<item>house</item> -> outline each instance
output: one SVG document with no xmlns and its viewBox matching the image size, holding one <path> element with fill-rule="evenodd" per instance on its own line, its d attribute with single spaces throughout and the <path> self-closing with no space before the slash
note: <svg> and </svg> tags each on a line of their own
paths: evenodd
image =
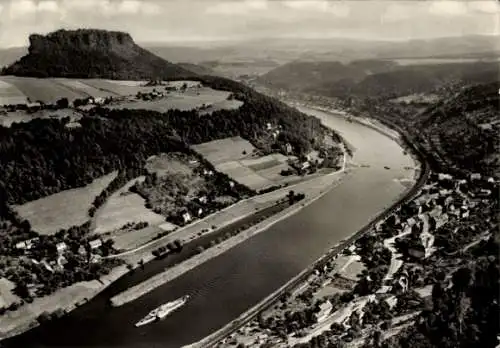
<svg viewBox="0 0 500 348">
<path fill-rule="evenodd" d="M 185 212 L 183 215 L 182 213 L 182 217 L 185 223 L 190 222 L 192 218 L 189 212 Z"/>
<path fill-rule="evenodd" d="M 205 196 L 201 196 L 203 197 L 199 197 L 198 200 L 199 202 L 204 204 L 207 203 L 207 197 Z"/>
<path fill-rule="evenodd" d="M 480 180 L 481 178 L 481 174 L 479 173 L 472 173 L 470 176 L 470 180 L 472 181 L 476 180 Z"/>
<path fill-rule="evenodd" d="M 451 175 L 447 174 L 439 173 L 438 176 L 438 180 L 441 181 L 448 181 L 453 179 L 453 177 Z"/>
<path fill-rule="evenodd" d="M 408 218 L 406 222 L 407 226 L 411 227 L 415 225 L 416 223 L 417 225 L 417 222 L 415 218 L 413 217 L 409 217 L 411 218 Z"/>
<path fill-rule="evenodd" d="M 98 263 L 102 257 L 100 255 L 96 254 L 92 254 L 90 259 L 90 263 Z"/>
<path fill-rule="evenodd" d="M 56 248 L 58 253 L 61 253 L 67 249 L 67 244 L 65 242 L 61 242 L 56 244 Z"/>
<path fill-rule="evenodd" d="M 306 161 L 302 163 L 300 168 L 302 169 L 300 170 L 304 170 L 309 168 L 310 167 L 310 163 L 307 161 Z"/>
<path fill-rule="evenodd" d="M 203 212 L 203 209 L 201 208 L 199 208 L 197 214 L 198 216 L 202 216 Z"/>
<path fill-rule="evenodd" d="M 333 307 L 330 301 L 327 300 L 327 301 L 323 303 L 319 306 L 320 308 L 318 313 L 315 313 L 315 316 L 318 323 L 319 323 L 325 320 L 331 312 L 333 308 Z"/>
<path fill-rule="evenodd" d="M 96 249 L 102 246 L 102 242 L 101 239 L 96 239 L 91 241 L 90 240 L 89 245 L 91 249 L 92 250 Z"/>
<path fill-rule="evenodd" d="M 288 142 L 285 146 L 286 153 L 289 154 L 293 153 L 293 148 L 291 144 L 289 143 Z"/>
<path fill-rule="evenodd" d="M 104 103 L 105 99 L 101 97 L 97 97 L 93 99 L 94 103 L 95 104 L 100 105 Z"/>
<path fill-rule="evenodd" d="M 16 249 L 30 250 L 39 239 L 40 238 L 36 237 L 31 239 L 30 239 L 16 243 Z"/>
<path fill-rule="evenodd" d="M 82 245 L 81 244 L 78 250 L 78 253 L 83 256 L 84 256 L 88 253 L 87 252 L 84 246 Z"/>
<path fill-rule="evenodd" d="M 235 184 L 233 181 L 229 181 L 229 184 L 230 188 L 234 188 Z"/>
<path fill-rule="evenodd" d="M 267 123 L 266 126 L 267 130 L 271 130 L 272 128 L 272 124 L 271 123 Z"/>
</svg>

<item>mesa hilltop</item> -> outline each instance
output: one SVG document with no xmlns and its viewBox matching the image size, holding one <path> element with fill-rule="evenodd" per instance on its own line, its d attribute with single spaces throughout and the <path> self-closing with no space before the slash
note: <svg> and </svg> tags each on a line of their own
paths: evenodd
<svg viewBox="0 0 500 348">
<path fill-rule="evenodd" d="M 82 29 L 73 31 L 65 30 L 60 30 L 49 34 L 45 36 L 34 34 L 29 37 L 30 44 L 28 54 L 2 71 L 4 75 L 9 75 L 39 77 L 98 78 L 132 80 L 156 78 L 162 79 L 183 78 L 195 75 L 194 73 L 167 61 L 142 48 L 136 44 L 128 33 L 91 29 Z"/>
</svg>

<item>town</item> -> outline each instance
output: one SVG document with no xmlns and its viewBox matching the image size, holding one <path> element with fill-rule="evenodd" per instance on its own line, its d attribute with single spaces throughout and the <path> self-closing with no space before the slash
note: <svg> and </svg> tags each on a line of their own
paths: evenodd
<svg viewBox="0 0 500 348">
<path fill-rule="evenodd" d="M 420 313 L 437 301 L 435 291 L 455 286 L 458 271 L 477 261 L 476 248 L 491 243 L 498 226 L 496 215 L 499 188 L 498 181 L 491 177 L 485 177 L 475 172 L 466 177 L 457 177 L 443 173 L 432 173 L 429 179 L 413 200 L 402 206 L 340 254 L 328 260 L 296 288 L 286 293 L 276 305 L 259 315 L 257 319 L 244 326 L 221 342 L 217 347 L 325 347 L 342 343 L 350 347 L 374 347 L 414 324 Z M 479 256 L 484 262 L 488 262 L 488 256 Z"/>
</svg>

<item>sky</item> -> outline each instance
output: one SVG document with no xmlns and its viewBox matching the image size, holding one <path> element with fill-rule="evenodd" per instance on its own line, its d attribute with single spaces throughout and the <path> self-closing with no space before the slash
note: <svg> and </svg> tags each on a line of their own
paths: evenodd
<svg viewBox="0 0 500 348">
<path fill-rule="evenodd" d="M 500 34 L 500 2 L 496 0 L 449 1 L 445 0 L 430 1 L 418 0 L 406 1 L 350 0 L 195 0 L 0 0 L 0 47 L 26 46 L 31 33 L 45 33 L 59 29 L 93 28 L 128 31 L 136 42 L 171 42 L 178 43 L 208 40 L 235 40 L 286 37 L 316 38 L 339 37 L 362 39 L 400 40 L 478 34 Z"/>
</svg>

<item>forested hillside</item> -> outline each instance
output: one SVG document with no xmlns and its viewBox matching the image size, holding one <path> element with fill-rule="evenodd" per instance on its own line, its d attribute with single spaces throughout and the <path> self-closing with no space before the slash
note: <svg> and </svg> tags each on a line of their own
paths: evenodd
<svg viewBox="0 0 500 348">
<path fill-rule="evenodd" d="M 36 120 L 26 123 L 15 124 L 10 128 L 0 127 L 0 165 L 3 171 L 0 181 L 0 194 L 3 201 L 17 204 L 36 199 L 63 190 L 85 185 L 95 178 L 113 170 L 142 167 L 149 156 L 168 151 L 189 152 L 188 145 L 231 136 L 241 135 L 265 151 L 279 151 L 288 141 L 298 154 L 305 152 L 321 139 L 324 131 L 319 121 L 268 97 L 262 95 L 236 82 L 216 77 L 208 77 L 200 80 L 213 88 L 232 91 L 235 97 L 244 102 L 244 106 L 234 110 L 218 110 L 209 116 L 201 116 L 195 111 L 170 110 L 166 113 L 142 110 L 118 110 L 98 109 L 80 120 L 81 128 L 71 129 L 65 127 L 69 120 Z M 283 126 L 278 138 L 274 139 L 264 136 L 267 122 Z"/>
<path fill-rule="evenodd" d="M 417 120 L 417 127 L 425 131 L 434 149 L 444 158 L 461 168 L 466 168 L 472 171 L 487 173 L 491 175 L 498 175 L 500 171 L 500 113 L 499 109 L 500 103 L 500 82 L 473 86 L 464 89 L 425 112 Z"/>
<path fill-rule="evenodd" d="M 272 71 L 259 78 L 258 82 L 272 88 L 279 88 L 287 90 L 330 97 L 345 97 L 349 96 L 366 97 L 392 97 L 403 96 L 415 93 L 430 93 L 453 84 L 487 83 L 496 81 L 500 72 L 498 62 L 451 63 L 443 64 L 402 66 L 386 61 L 367 61 L 363 64 L 354 62 L 346 66 L 337 62 L 323 62 L 319 63 L 307 62 L 296 62 L 287 64 Z"/>
</svg>

